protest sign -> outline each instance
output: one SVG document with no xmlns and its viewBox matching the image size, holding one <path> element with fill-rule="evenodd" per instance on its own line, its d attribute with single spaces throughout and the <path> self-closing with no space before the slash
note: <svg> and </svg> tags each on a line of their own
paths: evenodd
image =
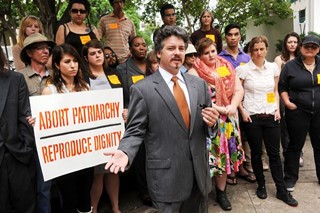
<svg viewBox="0 0 320 213">
<path fill-rule="evenodd" d="M 124 132 L 124 122 L 122 117 L 123 105 L 122 89 L 116 89 L 98 90 L 82 92 L 59 94 L 36 96 L 30 97 L 31 108 L 32 116 L 36 118 L 36 122 L 34 128 L 37 150 L 42 171 L 45 181 L 62 175 L 107 162 L 110 158 L 102 154 L 107 150 L 115 150 L 118 146 Z"/>
</svg>

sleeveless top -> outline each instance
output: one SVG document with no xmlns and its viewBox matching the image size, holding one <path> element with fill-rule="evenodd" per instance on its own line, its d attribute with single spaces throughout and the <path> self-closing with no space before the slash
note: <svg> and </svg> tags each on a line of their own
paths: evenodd
<svg viewBox="0 0 320 213">
<path fill-rule="evenodd" d="M 65 43 L 67 43 L 71 45 L 76 49 L 80 56 L 81 56 L 82 49 L 83 45 L 93 39 L 97 39 L 96 36 L 92 30 L 90 26 L 90 30 L 88 33 L 84 34 L 79 34 L 71 31 L 68 25 L 66 24 L 64 24 L 65 39 Z M 66 28 L 68 28 L 69 32 L 66 36 Z"/>
<path fill-rule="evenodd" d="M 90 82 L 90 86 L 91 90 L 95 90 L 108 89 L 112 89 L 112 88 L 106 76 L 104 74 L 103 76 L 99 76 L 95 79 L 93 79 L 89 78 Z"/>
</svg>

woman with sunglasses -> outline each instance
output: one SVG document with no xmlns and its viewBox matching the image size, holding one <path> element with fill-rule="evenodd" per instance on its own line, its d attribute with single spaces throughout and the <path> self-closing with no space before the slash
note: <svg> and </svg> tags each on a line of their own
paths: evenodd
<svg viewBox="0 0 320 213">
<path fill-rule="evenodd" d="M 60 25 L 56 34 L 56 41 L 57 45 L 64 43 L 68 43 L 72 45 L 77 51 L 81 56 L 81 51 L 84 44 L 93 39 L 101 40 L 97 29 L 91 26 L 89 22 L 88 17 L 90 13 L 90 3 L 86 0 L 70 0 L 67 9 L 69 12 L 71 18 L 70 22 Z M 88 24 L 85 23 L 86 18 L 88 21 Z"/>
<path fill-rule="evenodd" d="M 90 86 L 91 90 L 105 89 L 120 88 L 121 84 L 117 73 L 111 70 L 108 70 L 108 66 L 106 60 L 104 52 L 104 48 L 101 42 L 100 43 L 97 39 L 93 39 L 84 45 L 82 52 L 82 56 L 85 68 L 84 78 Z M 93 207 L 93 213 L 98 213 L 98 204 L 104 188 L 105 188 L 110 199 L 111 204 L 113 213 L 120 213 L 119 204 L 119 191 L 120 183 L 119 176 L 115 174 L 109 172 L 104 169 L 105 164 L 101 164 L 94 168 L 95 172 L 91 190 L 91 203 Z"/>
<path fill-rule="evenodd" d="M 119 61 L 115 53 L 112 48 L 108 46 L 104 46 L 104 52 L 106 60 L 106 62 L 108 65 L 108 70 L 112 70 L 114 72 L 116 71 L 116 67 L 119 65 Z"/>
<path fill-rule="evenodd" d="M 20 56 L 21 51 L 23 47 L 23 43 L 25 39 L 25 38 L 32 34 L 37 33 L 43 33 L 43 27 L 41 22 L 38 17 L 32 15 L 28 15 L 21 20 L 19 27 L 18 39 L 18 43 L 12 47 L 13 60 L 14 62 L 15 70 L 18 71 L 26 67 L 26 65 L 21 61 Z"/>
<path fill-rule="evenodd" d="M 300 50 L 301 54 L 293 60 L 286 63 L 283 67 L 280 75 L 279 88 L 279 94 L 280 94 L 285 106 L 285 118 L 290 139 L 287 150 L 284 154 L 285 159 L 284 166 L 285 182 L 288 191 L 293 191 L 299 175 L 299 158 L 306 139 L 307 133 L 309 134 L 314 153 L 314 157 L 318 182 L 320 185 L 320 133 L 319 129 L 320 123 L 320 59 L 317 55 L 320 48 L 319 38 L 313 35 L 308 35 L 303 39 Z"/>
</svg>

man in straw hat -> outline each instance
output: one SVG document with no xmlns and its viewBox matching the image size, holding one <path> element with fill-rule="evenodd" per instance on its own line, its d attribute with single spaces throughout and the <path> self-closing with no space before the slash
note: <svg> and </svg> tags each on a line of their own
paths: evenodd
<svg viewBox="0 0 320 213">
<path fill-rule="evenodd" d="M 41 93 L 46 84 L 47 79 L 50 77 L 50 72 L 46 65 L 49 60 L 51 50 L 55 45 L 54 41 L 47 40 L 49 39 L 40 33 L 36 33 L 29 36 L 24 40 L 22 49 L 20 55 L 21 60 L 26 64 L 25 68 L 19 71 L 23 74 L 26 81 L 29 92 L 29 96 L 41 95 Z M 51 181 L 44 182 L 43 177 L 41 170 L 39 161 L 36 155 L 37 171 L 37 213 L 51 213 L 50 197 Z"/>
<path fill-rule="evenodd" d="M 26 64 L 26 68 L 25 68 L 20 71 L 24 76 L 26 80 L 28 87 L 30 96 L 41 95 L 42 90 L 50 74 L 49 69 L 45 66 L 48 62 L 50 55 L 51 50 L 56 44 L 52 41 L 48 40 L 48 38 L 38 32 L 27 37 L 23 43 L 23 49 L 21 50 L 20 57 L 22 61 Z"/>
<path fill-rule="evenodd" d="M 186 48 L 185 58 L 184 62 L 181 68 L 180 67 L 180 71 L 184 73 L 191 69 L 192 68 L 194 63 L 197 58 L 197 52 L 193 44 L 189 43 L 187 49 Z"/>
</svg>

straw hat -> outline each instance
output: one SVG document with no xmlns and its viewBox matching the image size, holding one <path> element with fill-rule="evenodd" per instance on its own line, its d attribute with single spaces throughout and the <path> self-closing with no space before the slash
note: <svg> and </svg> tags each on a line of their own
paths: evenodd
<svg viewBox="0 0 320 213">
<path fill-rule="evenodd" d="M 193 44 L 189 43 L 185 53 L 185 55 L 193 53 L 197 53 L 197 52 Z"/>
<path fill-rule="evenodd" d="M 23 43 L 23 47 L 20 54 L 20 59 L 25 63 L 30 63 L 30 59 L 26 52 L 31 46 L 32 45 L 36 43 L 46 43 L 52 48 L 56 45 L 55 42 L 54 42 L 50 40 L 46 37 L 43 35 L 39 33 L 34 33 L 36 34 L 32 34 L 27 37 L 26 38 Z"/>
</svg>

